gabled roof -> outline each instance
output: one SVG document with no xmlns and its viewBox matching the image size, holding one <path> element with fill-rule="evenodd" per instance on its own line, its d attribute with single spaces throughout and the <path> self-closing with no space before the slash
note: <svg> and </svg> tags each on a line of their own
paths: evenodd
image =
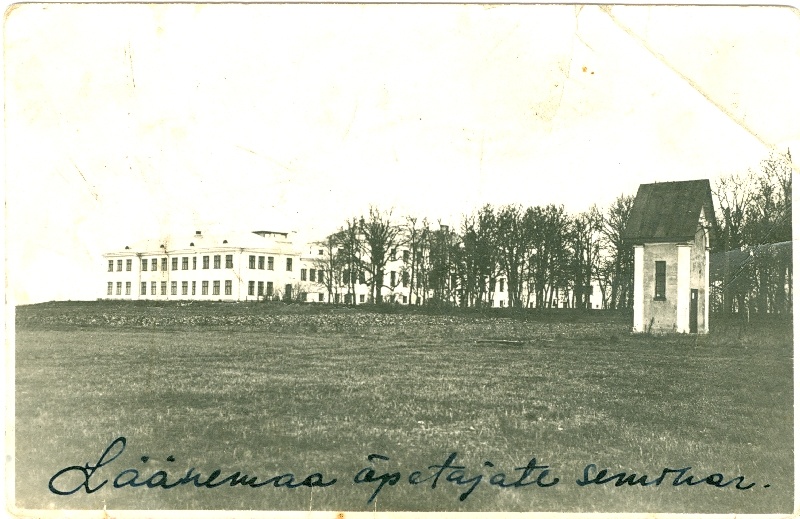
<svg viewBox="0 0 800 519">
<path fill-rule="evenodd" d="M 688 241 L 694 238 L 702 210 L 706 219 L 713 228 L 715 221 L 713 203 L 709 179 L 687 181 L 667 182 L 640 185 L 622 238 L 631 244 L 649 242 L 673 242 Z"/>
</svg>

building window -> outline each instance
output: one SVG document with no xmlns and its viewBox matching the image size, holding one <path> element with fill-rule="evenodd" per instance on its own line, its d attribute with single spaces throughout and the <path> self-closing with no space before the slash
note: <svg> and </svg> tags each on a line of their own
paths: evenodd
<svg viewBox="0 0 800 519">
<path fill-rule="evenodd" d="M 161 284 L 161 292 L 160 290 L 161 295 L 167 295 L 167 283 L 166 281 L 162 281 Z"/>
<path fill-rule="evenodd" d="M 220 281 L 213 281 L 213 288 L 212 295 L 220 295 Z"/>
<path fill-rule="evenodd" d="M 274 257 L 267 257 L 267 270 L 271 270 L 270 271 L 274 270 Z M 259 268 L 263 268 L 262 263 L 262 257 L 259 257 Z"/>
<path fill-rule="evenodd" d="M 256 267 L 256 256 L 254 255 L 250 255 L 249 258 L 249 268 L 251 269 L 255 269 Z"/>
<path fill-rule="evenodd" d="M 127 259 L 126 262 L 126 271 L 131 271 L 132 269 L 132 261 L 131 259 Z"/>
<path fill-rule="evenodd" d="M 409 282 L 409 272 L 407 271 L 403 271 L 402 276 L 402 285 L 403 287 L 407 287 Z"/>
<path fill-rule="evenodd" d="M 152 258 L 151 263 L 151 270 L 153 271 L 157 271 L 157 258 Z"/>
<path fill-rule="evenodd" d="M 274 292 L 274 287 L 273 282 L 269 281 L 266 285 L 266 293 L 267 297 L 272 297 Z"/>
<path fill-rule="evenodd" d="M 221 265 L 221 256 L 219 255 L 214 255 L 214 269 L 219 269 Z"/>
<path fill-rule="evenodd" d="M 319 269 L 318 272 L 318 282 L 320 283 L 324 283 L 325 280 L 324 271 L 323 269 Z"/>
<path fill-rule="evenodd" d="M 253 281 L 249 281 L 248 284 L 248 295 L 251 296 L 255 295 L 255 282 Z M 251 258 L 254 258 L 252 255 Z"/>
<path fill-rule="evenodd" d="M 226 267 L 224 268 L 228 269 L 232 269 L 233 267 L 233 255 L 226 255 L 225 257 Z"/>
<path fill-rule="evenodd" d="M 320 302 L 324 302 L 324 295 L 323 293 L 319 293 L 318 296 L 318 301 Z"/>
<path fill-rule="evenodd" d="M 209 256 L 203 256 L 203 269 L 209 269 Z"/>
<path fill-rule="evenodd" d="M 151 281 L 151 295 L 155 296 L 156 294 L 157 296 L 157 282 L 153 281 L 152 283 Z"/>
<path fill-rule="evenodd" d="M 109 260 L 108 263 L 108 270 L 109 272 L 113 272 L 114 268 L 114 262 L 113 260 Z"/>
<path fill-rule="evenodd" d="M 187 257 L 183 257 L 182 260 L 182 270 L 188 270 L 189 266 L 188 267 L 189 263 L 188 262 L 189 258 Z"/>
<path fill-rule="evenodd" d="M 391 271 L 390 274 L 390 285 L 391 287 L 395 287 L 396 285 L 396 273 L 395 271 Z"/>
<path fill-rule="evenodd" d="M 192 269 L 195 270 L 197 269 L 197 258 L 195 255 L 192 259 Z"/>
<path fill-rule="evenodd" d="M 162 258 L 161 261 L 161 270 L 163 271 L 167 271 L 167 258 Z"/>
<path fill-rule="evenodd" d="M 403 304 L 407 304 L 408 299 L 406 295 L 404 295 L 403 294 L 402 299 Z"/>
<path fill-rule="evenodd" d="M 121 282 L 117 282 L 116 285 L 116 295 L 121 295 L 122 285 L 122 283 Z"/>
<path fill-rule="evenodd" d="M 147 271 L 148 269 L 148 263 L 147 259 L 142 259 L 141 262 L 141 267 L 142 271 Z"/>
<path fill-rule="evenodd" d="M 120 259 L 121 260 L 117 260 L 117 271 L 122 271 L 122 260 Z"/>
<path fill-rule="evenodd" d="M 286 261 L 286 271 L 292 271 L 292 258 L 287 258 Z"/>
<path fill-rule="evenodd" d="M 397 250 L 398 249 L 395 248 L 391 249 L 390 257 L 390 261 L 396 261 L 397 257 Z"/>
<path fill-rule="evenodd" d="M 108 282 L 107 287 L 107 295 L 113 295 L 113 282 Z M 113 259 L 112 262 L 113 264 Z M 112 266 L 113 268 L 113 265 Z"/>
<path fill-rule="evenodd" d="M 147 291 L 147 283 L 145 282 L 141 282 L 141 289 L 140 294 L 142 295 L 146 295 Z"/>
<path fill-rule="evenodd" d="M 316 269 L 309 269 L 309 281 L 314 282 L 316 282 Z"/>
<path fill-rule="evenodd" d="M 366 284 L 365 272 L 364 271 L 360 271 L 358 275 L 358 280 L 360 284 Z"/>
<path fill-rule="evenodd" d="M 264 283 L 263 281 L 259 281 L 258 284 L 258 295 L 259 297 L 264 295 Z"/>
<path fill-rule="evenodd" d="M 225 283 L 225 295 L 232 295 L 232 281 L 230 280 L 226 280 Z"/>
<path fill-rule="evenodd" d="M 324 250 L 323 249 L 319 249 L 318 251 L 318 255 L 322 255 L 324 254 Z"/>
<path fill-rule="evenodd" d="M 172 281 L 171 284 L 171 295 L 177 295 L 177 281 Z"/>
<path fill-rule="evenodd" d="M 403 253 L 403 262 L 406 262 L 406 264 L 409 260 L 409 252 L 408 250 L 404 250 Z"/>
<path fill-rule="evenodd" d="M 172 259 L 171 257 L 171 270 L 175 271 L 178 270 L 178 259 L 177 257 L 173 257 Z"/>
<path fill-rule="evenodd" d="M 365 296 L 366 295 L 363 294 L 359 295 L 359 301 L 360 303 L 364 303 L 365 301 Z"/>
<path fill-rule="evenodd" d="M 301 269 L 300 272 L 300 277 L 301 281 L 306 281 L 307 279 L 307 270 L 305 269 Z"/>
<path fill-rule="evenodd" d="M 126 282 L 125 291 L 125 295 L 131 295 L 131 282 Z"/>
<path fill-rule="evenodd" d="M 500 300 L 499 302 L 499 306 L 502 307 L 504 307 L 504 300 Z"/>
<path fill-rule="evenodd" d="M 666 261 L 655 261 L 655 294 L 654 298 L 657 300 L 666 300 Z"/>
<path fill-rule="evenodd" d="M 505 291 L 505 281 L 502 277 L 498 282 L 499 282 L 499 292 L 501 292 L 501 293 Z M 501 305 L 502 307 L 502 304 Z"/>
<path fill-rule="evenodd" d="M 208 281 L 202 281 L 201 291 L 201 295 L 208 295 Z"/>
<path fill-rule="evenodd" d="M 183 281 L 181 287 L 182 291 L 182 295 L 188 295 L 188 281 Z"/>
<path fill-rule="evenodd" d="M 192 281 L 192 283 L 191 294 L 194 295 L 196 294 L 196 281 Z"/>
</svg>

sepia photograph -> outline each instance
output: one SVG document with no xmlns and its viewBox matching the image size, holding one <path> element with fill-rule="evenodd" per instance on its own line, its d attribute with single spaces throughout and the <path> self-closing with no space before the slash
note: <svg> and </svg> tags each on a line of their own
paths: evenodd
<svg viewBox="0 0 800 519">
<path fill-rule="evenodd" d="M 791 514 L 795 513 L 793 257 L 792 180 L 800 163 L 800 13 L 791 7 L 480 4 L 294 4 L 28 3 L 7 8 L 4 27 L 6 308 L 6 504 L 17 517 L 151 517 L 168 512 L 224 511 L 227 516 L 335 517 L 440 512 L 707 514 Z"/>
</svg>

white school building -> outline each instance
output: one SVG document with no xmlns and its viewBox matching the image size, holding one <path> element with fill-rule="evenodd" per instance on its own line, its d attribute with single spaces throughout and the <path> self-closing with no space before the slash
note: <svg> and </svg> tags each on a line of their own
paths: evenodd
<svg viewBox="0 0 800 519">
<path fill-rule="evenodd" d="M 167 240 L 146 240 L 103 255 L 106 282 L 101 298 L 108 299 L 247 301 L 270 299 L 285 299 L 319 302 L 364 303 L 369 300 L 369 287 L 363 278 L 356 281 L 355 294 L 350 295 L 337 274 L 332 293 L 328 294 L 328 271 L 324 268 L 327 251 L 322 247 L 312 244 L 300 248 L 294 243 L 292 233 L 269 231 L 211 234 L 197 232 L 183 236 L 174 236 Z M 385 280 L 394 288 L 384 290 L 385 301 L 410 304 L 407 276 L 403 267 L 408 256 L 395 249 L 386 267 Z"/>
<path fill-rule="evenodd" d="M 263 296 L 292 288 L 298 278 L 299 256 L 293 247 L 288 233 L 265 231 L 238 234 L 210 235 L 198 231 L 192 235 L 174 237 L 163 242 L 147 240 L 104 255 L 107 277 L 104 297 L 113 299 L 210 300 L 242 301 L 258 299 Z"/>
</svg>

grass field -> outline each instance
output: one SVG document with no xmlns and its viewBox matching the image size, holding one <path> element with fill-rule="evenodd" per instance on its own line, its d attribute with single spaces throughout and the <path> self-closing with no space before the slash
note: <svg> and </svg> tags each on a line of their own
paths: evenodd
<svg viewBox="0 0 800 519">
<path fill-rule="evenodd" d="M 716 512 L 791 513 L 793 489 L 792 418 L 792 333 L 790 321 L 741 322 L 714 319 L 709 337 L 630 335 L 630 315 L 598 312 L 422 314 L 405 310 L 389 312 L 325 307 L 216 303 L 177 304 L 88 302 L 33 305 L 16 308 L 16 504 L 22 508 L 367 510 Z M 127 438 L 126 450 L 92 477 L 92 486 L 130 467 L 140 470 L 143 478 L 162 468 L 176 481 L 191 467 L 206 475 L 219 467 L 223 477 L 238 470 L 262 480 L 290 472 L 300 480 L 317 471 L 337 483 L 324 488 L 229 487 L 111 488 L 111 482 L 96 492 L 59 496 L 48 492 L 48 481 L 60 468 L 97 462 L 104 449 L 119 435 Z M 622 471 L 658 477 L 664 468 L 689 468 L 697 478 L 720 472 L 726 480 L 742 475 L 753 488 L 672 485 L 673 475 L 657 486 L 576 485 L 590 462 L 614 474 Z M 453 451 L 466 472 L 462 480 L 482 473 L 486 477 L 463 502 L 458 498 L 468 487 L 440 480 L 438 486 L 408 484 L 408 473 L 443 463 Z M 490 475 L 503 471 L 514 481 L 533 456 L 561 481 L 550 487 L 499 488 L 488 484 Z M 378 483 L 352 483 L 360 469 L 375 466 L 377 474 L 401 472 L 402 481 L 384 487 L 372 503 L 367 502 Z M 85 478 L 63 477 L 60 488 L 75 487 Z M 366 461 L 369 454 L 382 454 L 390 460 Z"/>
</svg>

